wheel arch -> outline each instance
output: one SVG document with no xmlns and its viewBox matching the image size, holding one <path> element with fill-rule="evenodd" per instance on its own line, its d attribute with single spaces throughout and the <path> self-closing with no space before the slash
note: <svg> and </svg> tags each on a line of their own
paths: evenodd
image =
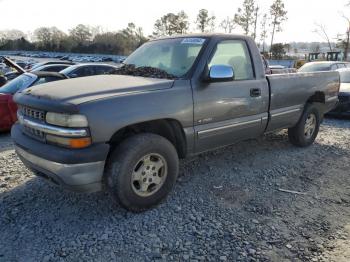
<svg viewBox="0 0 350 262">
<path fill-rule="evenodd" d="M 111 145 L 111 148 L 115 148 L 119 145 L 121 141 L 133 135 L 141 133 L 151 133 L 159 135 L 169 140 L 174 146 L 178 154 L 179 158 L 185 158 L 187 154 L 187 143 L 185 134 L 183 128 L 181 124 L 178 120 L 172 119 L 156 119 L 158 120 L 153 120 L 131 124 L 124 127 L 118 130 L 113 134 L 108 143 Z"/>
<path fill-rule="evenodd" d="M 316 91 L 312 96 L 311 95 L 307 101 L 307 103 L 320 103 L 325 104 L 326 102 L 326 96 L 324 92 L 320 91 Z"/>
</svg>

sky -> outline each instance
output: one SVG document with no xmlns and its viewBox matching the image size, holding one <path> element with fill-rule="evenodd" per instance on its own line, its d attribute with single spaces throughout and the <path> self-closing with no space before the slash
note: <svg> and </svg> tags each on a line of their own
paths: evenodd
<svg viewBox="0 0 350 262">
<path fill-rule="evenodd" d="M 204 8 L 217 17 L 217 24 L 228 16 L 233 17 L 243 0 L 167 0 L 97 0 L 62 0 L 58 1 L 42 0 L 0 0 L 0 30 L 13 29 L 19 29 L 26 33 L 31 32 L 42 26 L 55 26 L 66 32 L 71 28 L 81 23 L 93 26 L 100 26 L 105 30 L 116 31 L 126 27 L 129 22 L 133 22 L 144 29 L 145 34 L 148 35 L 152 33 L 155 20 L 169 12 L 175 13 L 184 10 L 189 16 L 190 22 L 194 23 L 198 10 Z M 274 42 L 303 42 L 324 41 L 322 37 L 313 32 L 315 28 L 315 23 L 325 24 L 331 38 L 335 41 L 337 34 L 346 32 L 347 21 L 341 16 L 344 14 L 350 17 L 350 7 L 344 7 L 349 0 L 284 0 L 285 5 L 288 12 L 288 21 L 283 24 L 283 32 L 277 34 Z M 261 8 L 261 13 L 267 12 L 273 0 L 255 0 Z M 236 28 L 234 33 L 242 33 L 240 29 Z M 215 31 L 221 32 L 223 30 L 219 28 Z M 196 30 L 193 25 L 192 31 Z"/>
</svg>

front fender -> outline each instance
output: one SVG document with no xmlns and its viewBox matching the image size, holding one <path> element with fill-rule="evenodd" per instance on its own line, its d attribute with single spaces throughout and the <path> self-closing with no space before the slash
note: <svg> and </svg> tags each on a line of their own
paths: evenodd
<svg viewBox="0 0 350 262">
<path fill-rule="evenodd" d="M 114 133 L 123 128 L 131 125 L 143 122 L 162 119 L 173 119 L 178 121 L 184 128 L 193 127 L 193 104 L 191 87 L 189 80 L 177 80 L 172 88 L 161 90 L 128 94 L 122 96 L 118 96 L 102 100 L 95 101 L 81 105 L 80 112 L 87 116 L 92 138 L 94 143 L 106 142 L 110 140 Z"/>
</svg>

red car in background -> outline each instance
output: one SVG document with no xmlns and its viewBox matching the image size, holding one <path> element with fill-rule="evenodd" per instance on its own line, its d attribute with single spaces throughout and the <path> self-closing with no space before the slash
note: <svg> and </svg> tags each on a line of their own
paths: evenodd
<svg viewBox="0 0 350 262">
<path fill-rule="evenodd" d="M 14 94 L 17 92 L 36 85 L 59 80 L 67 79 L 67 76 L 59 73 L 47 72 L 39 72 L 24 73 L 20 75 L 20 76 L 9 82 L 0 88 L 0 131 L 6 131 L 10 130 L 11 126 L 17 121 L 17 105 L 14 103 L 13 98 Z"/>
</svg>

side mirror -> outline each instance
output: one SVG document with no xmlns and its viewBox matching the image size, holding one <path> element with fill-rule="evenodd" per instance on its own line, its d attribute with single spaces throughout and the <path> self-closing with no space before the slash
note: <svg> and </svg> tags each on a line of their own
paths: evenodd
<svg viewBox="0 0 350 262">
<path fill-rule="evenodd" d="M 208 80 L 212 82 L 218 82 L 233 81 L 235 77 L 233 67 L 226 65 L 214 65 L 210 67 L 209 72 Z"/>
</svg>

